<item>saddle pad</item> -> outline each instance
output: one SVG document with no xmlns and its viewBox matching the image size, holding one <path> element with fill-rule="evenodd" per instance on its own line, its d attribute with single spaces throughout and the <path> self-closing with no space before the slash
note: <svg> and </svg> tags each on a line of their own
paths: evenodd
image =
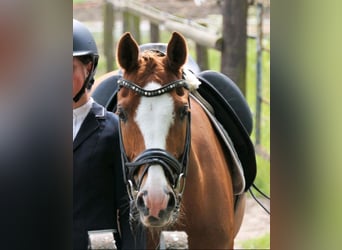
<svg viewBox="0 0 342 250">
<path fill-rule="evenodd" d="M 194 100 L 199 104 L 206 113 L 210 120 L 216 131 L 217 136 L 221 138 L 222 142 L 225 146 L 224 149 L 226 154 L 228 150 L 231 159 L 231 163 L 229 165 L 229 170 L 232 176 L 233 188 L 234 195 L 239 195 L 245 192 L 245 188 L 246 186 L 243 168 L 240 160 L 233 143 L 229 135 L 222 126 L 216 118 L 212 112 L 212 107 L 209 107 L 209 105 L 197 91 L 193 91 L 191 95 Z"/>
<path fill-rule="evenodd" d="M 245 191 L 247 191 L 253 183 L 255 179 L 257 170 L 254 146 L 250 138 L 250 133 L 252 130 L 252 121 L 250 111 L 248 106 L 245 102 L 244 99 L 239 96 L 240 91 L 234 90 L 234 86 L 227 86 L 235 83 L 221 73 L 211 71 L 207 71 L 207 75 L 205 71 L 197 75 L 198 79 L 201 81 L 201 85 L 197 90 L 200 94 L 214 109 L 214 115 L 230 136 L 242 165 L 245 178 Z M 233 91 L 236 93 L 230 93 L 224 92 L 227 98 L 224 97 L 219 91 L 223 89 Z"/>
<path fill-rule="evenodd" d="M 123 76 L 119 75 L 113 75 L 102 81 L 102 83 L 93 91 L 92 96 L 95 101 L 105 107 L 107 110 L 115 112 L 116 110 L 117 97 L 116 96 L 118 90 L 118 86 L 117 81 Z"/>
</svg>

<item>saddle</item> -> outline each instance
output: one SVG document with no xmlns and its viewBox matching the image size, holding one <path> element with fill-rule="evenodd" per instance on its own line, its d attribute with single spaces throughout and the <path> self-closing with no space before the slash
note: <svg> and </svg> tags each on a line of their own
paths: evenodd
<svg viewBox="0 0 342 250">
<path fill-rule="evenodd" d="M 200 94 L 197 98 L 203 105 L 206 112 L 211 112 L 208 115 L 222 139 L 225 145 L 226 155 L 230 155 L 234 164 L 232 172 L 234 183 L 234 193 L 239 195 L 243 191 L 247 191 L 253 183 L 255 179 L 257 170 L 254 146 L 250 138 L 252 132 L 253 124 L 252 114 L 246 101 L 242 93 L 233 81 L 222 73 L 214 71 L 204 71 L 196 75 L 201 82 L 200 86 L 196 91 Z M 209 108 L 207 107 L 209 103 Z"/>
</svg>

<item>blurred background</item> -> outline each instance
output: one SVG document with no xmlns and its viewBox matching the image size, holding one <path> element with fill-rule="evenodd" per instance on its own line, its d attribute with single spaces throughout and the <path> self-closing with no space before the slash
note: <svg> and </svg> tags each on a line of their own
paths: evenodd
<svg viewBox="0 0 342 250">
<path fill-rule="evenodd" d="M 263 16 L 262 21 L 262 39 L 253 38 L 257 34 L 248 32 L 258 23 L 258 1 L 249 2 L 241 8 L 225 6 L 234 1 L 196 1 L 189 0 L 161 1 L 138 1 L 147 10 L 153 7 L 163 10 L 164 19 L 154 19 L 154 24 L 158 24 L 160 41 L 168 42 L 170 28 L 180 28 L 173 22 L 166 23 L 162 20 L 180 18 L 188 24 L 195 25 L 192 20 L 215 19 L 207 16 L 228 13 L 230 17 L 242 13 L 237 30 L 222 21 L 206 22 L 209 28 L 195 33 L 187 26 L 187 32 L 182 32 L 188 39 L 191 55 L 201 62 L 208 62 L 207 68 L 224 72 L 221 63 L 231 69 L 228 74 L 242 88 L 246 85 L 245 94 L 254 115 L 255 126 L 252 138 L 257 148 L 258 166 L 257 185 L 263 190 L 270 191 L 270 171 L 272 178 L 272 193 L 271 248 L 276 250 L 317 249 L 340 249 L 342 244 L 342 196 L 338 193 L 341 189 L 342 163 L 341 103 L 342 97 L 341 85 L 342 1 L 337 0 L 319 1 L 272 0 L 272 11 L 269 12 L 270 1 L 262 3 Z M 72 71 L 72 16 L 86 22 L 97 37 L 99 46 L 104 48 L 107 42 L 114 56 L 117 37 L 125 30 L 133 32 L 133 28 L 123 29 L 123 17 L 119 6 L 114 8 L 115 21 L 112 36 L 113 41 L 104 38 L 106 26 L 103 21 L 105 2 L 100 1 L 36 0 L 2 0 L 0 4 L 0 118 L 0 184 L 1 196 L 0 217 L 2 228 L 0 239 L 2 249 L 72 249 L 72 243 L 72 118 L 71 109 L 72 91 L 71 87 Z M 148 22 L 145 14 L 140 26 L 147 24 L 145 31 L 141 33 L 141 42 L 150 41 L 150 32 L 156 34 L 156 27 Z M 236 80 L 235 62 L 247 58 L 244 73 L 240 76 L 246 80 Z M 230 51 L 214 49 L 221 36 L 232 43 Z M 272 112 L 272 170 L 269 161 L 269 111 Z M 100 60 L 101 66 L 97 76 L 107 71 L 108 63 L 103 49 Z M 272 20 L 272 55 L 269 51 L 269 15 Z M 243 53 L 245 44 L 245 56 L 221 56 L 226 53 Z M 260 124 L 260 144 L 256 139 L 256 124 Z M 261 113 L 257 111 L 257 99 L 261 100 Z M 196 49 L 196 44 L 204 46 L 207 50 Z M 269 248 L 269 234 L 266 247 L 253 247 L 261 249 Z M 239 40 L 239 33 L 245 38 L 246 43 Z M 270 111 L 270 90 L 272 94 L 272 108 Z M 272 61 L 271 74 L 269 66 L 270 56 Z M 238 0 L 234 3 L 243 4 L 247 2 Z M 263 230 L 253 228 L 252 232 L 259 232 Z M 258 67 L 262 73 L 257 79 Z M 254 219 L 262 218 L 256 212 Z M 257 61 L 259 50 L 262 60 Z M 132 1 L 119 1 L 124 5 Z M 182 8 L 172 8 L 179 3 Z M 205 56 L 199 56 L 198 51 L 202 51 Z M 229 58 L 234 58 L 233 63 L 229 63 Z M 98 12 L 97 20 L 92 16 Z M 265 213 L 258 207 L 258 213 Z M 251 224 L 261 225 L 259 221 Z M 161 9 L 164 4 L 168 9 Z M 79 12 L 85 13 L 81 18 Z M 114 62 L 110 69 L 116 67 Z"/>
<path fill-rule="evenodd" d="M 187 40 L 190 54 L 196 61 L 202 71 L 208 69 L 222 72 L 231 78 L 238 86 L 245 96 L 253 115 L 254 125 L 251 137 L 256 149 L 258 170 L 255 185 L 269 196 L 270 192 L 270 0 L 225 1 L 221 0 L 176 0 L 172 1 L 154 0 L 73 0 L 73 17 L 86 25 L 94 35 L 100 52 L 100 58 L 96 78 L 98 78 L 107 72 L 116 70 L 115 54 L 116 44 L 123 33 L 127 31 L 131 32 L 138 43 L 160 42 L 167 43 L 173 31 L 177 31 L 183 34 Z M 241 230 L 236 240 L 236 247 L 248 249 L 270 249 L 270 216 L 259 207 L 253 199 L 249 196 L 246 214 Z M 270 202 L 254 192 L 265 206 L 270 209 Z"/>
</svg>

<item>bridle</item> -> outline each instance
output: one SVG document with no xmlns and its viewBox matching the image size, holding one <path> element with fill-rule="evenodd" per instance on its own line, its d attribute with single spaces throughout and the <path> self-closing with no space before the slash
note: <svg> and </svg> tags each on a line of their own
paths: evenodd
<svg viewBox="0 0 342 250">
<path fill-rule="evenodd" d="M 135 200 L 139 191 L 143 178 L 151 165 L 159 164 L 162 167 L 172 185 L 172 188 L 177 200 L 176 208 L 178 211 L 184 189 L 187 172 L 191 139 L 191 132 L 190 128 L 191 122 L 190 111 L 187 116 L 188 118 L 187 123 L 185 143 L 183 153 L 180 161 L 167 151 L 159 148 L 151 148 L 144 151 L 131 162 L 128 159 L 123 143 L 121 128 L 119 124 L 119 132 L 121 155 L 122 164 L 125 184 L 126 184 L 128 193 L 131 203 Z M 126 88 L 131 90 L 141 96 L 148 97 L 153 97 L 162 95 L 171 91 L 176 88 L 181 87 L 188 89 L 188 84 L 186 80 L 182 79 L 173 81 L 158 89 L 154 90 L 146 90 L 134 83 L 122 78 L 118 80 L 119 91 L 122 88 Z M 139 168 L 143 166 L 144 167 L 143 171 L 137 182 L 135 181 L 134 176 Z M 190 106 L 190 99 L 188 99 L 188 103 Z"/>
<path fill-rule="evenodd" d="M 184 188 L 185 179 L 187 171 L 191 137 L 190 124 L 191 117 L 189 112 L 188 114 L 188 119 L 185 142 L 183 153 L 180 161 L 173 156 L 166 150 L 157 148 L 151 148 L 144 151 L 131 162 L 130 163 L 124 148 L 122 137 L 121 126 L 119 126 L 119 131 L 121 155 L 124 177 L 124 181 L 126 184 L 128 189 L 128 193 L 131 200 L 135 199 L 141 184 L 142 180 L 148 169 L 151 165 L 156 164 L 161 165 L 169 179 L 173 189 L 177 195 L 180 202 Z M 146 90 L 140 87 L 136 84 L 122 78 L 117 81 L 120 90 L 122 87 L 130 89 L 137 93 L 138 95 L 146 97 L 155 97 L 169 92 L 178 87 L 184 87 L 188 90 L 187 81 L 183 79 L 174 81 L 156 90 Z M 143 173 L 140 177 L 138 183 L 135 182 L 134 177 L 137 170 L 144 165 L 145 165 Z"/>
</svg>

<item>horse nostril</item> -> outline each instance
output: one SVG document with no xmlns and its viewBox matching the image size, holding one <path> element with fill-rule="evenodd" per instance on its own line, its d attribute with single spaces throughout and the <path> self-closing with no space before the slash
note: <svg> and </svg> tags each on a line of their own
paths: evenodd
<svg viewBox="0 0 342 250">
<path fill-rule="evenodd" d="M 169 199 L 167 207 L 169 209 L 173 209 L 175 207 L 176 203 L 175 195 L 171 192 L 169 192 Z"/>
<path fill-rule="evenodd" d="M 147 195 L 147 191 L 145 191 L 143 192 L 137 197 L 136 204 L 137 208 L 140 212 L 141 213 L 145 216 L 148 216 L 149 214 L 149 208 L 147 208 L 145 204 L 143 196 Z"/>
<path fill-rule="evenodd" d="M 136 203 L 138 208 L 145 208 L 145 205 L 143 197 L 145 194 L 145 192 L 144 192 L 138 196 Z"/>
</svg>

